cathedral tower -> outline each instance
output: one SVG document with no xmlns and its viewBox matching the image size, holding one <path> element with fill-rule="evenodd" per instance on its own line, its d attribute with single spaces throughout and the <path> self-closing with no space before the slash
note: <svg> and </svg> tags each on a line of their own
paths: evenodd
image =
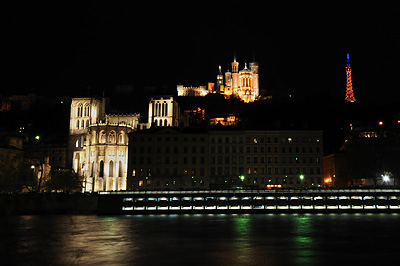
<svg viewBox="0 0 400 266">
<path fill-rule="evenodd" d="M 78 174 L 82 174 L 81 171 L 83 168 L 86 161 L 84 149 L 87 131 L 90 125 L 96 123 L 105 118 L 105 98 L 100 99 L 94 98 L 73 98 L 71 104 L 70 117 L 69 137 L 67 151 L 67 165 L 75 170 Z"/>
</svg>

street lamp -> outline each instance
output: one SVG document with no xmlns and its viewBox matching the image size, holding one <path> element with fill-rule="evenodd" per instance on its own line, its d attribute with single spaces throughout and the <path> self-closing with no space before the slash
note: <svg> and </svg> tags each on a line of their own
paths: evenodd
<svg viewBox="0 0 400 266">
<path fill-rule="evenodd" d="M 302 173 L 299 177 L 299 178 L 301 182 L 301 188 L 303 188 L 303 182 L 304 178 L 305 178 L 303 174 Z"/>
<path fill-rule="evenodd" d="M 239 177 L 242 182 L 243 182 L 245 178 L 245 177 L 246 176 L 242 175 L 240 176 Z"/>
<path fill-rule="evenodd" d="M 389 180 L 389 175 L 385 174 L 386 175 L 382 175 L 383 181 L 385 182 L 389 182 L 390 178 Z"/>
</svg>

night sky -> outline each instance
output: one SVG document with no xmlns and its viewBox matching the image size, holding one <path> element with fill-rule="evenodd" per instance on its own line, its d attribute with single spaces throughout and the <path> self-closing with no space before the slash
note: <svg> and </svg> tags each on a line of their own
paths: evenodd
<svg viewBox="0 0 400 266">
<path fill-rule="evenodd" d="M 76 95 L 89 85 L 93 88 L 108 91 L 117 84 L 131 84 L 138 90 L 146 86 L 175 86 L 179 83 L 186 85 L 200 85 L 215 80 L 219 65 L 225 70 L 232 60 L 235 50 L 241 68 L 255 56 L 260 66 L 260 86 L 269 93 L 291 93 L 295 95 L 327 95 L 336 99 L 345 99 L 345 80 L 346 52 L 350 53 L 355 95 L 358 101 L 382 103 L 395 100 L 399 97 L 400 59 L 400 11 L 392 4 L 382 4 L 378 2 L 349 6 L 344 3 L 325 6 L 284 4 L 280 5 L 248 1 L 220 1 L 212 3 L 186 1 L 184 6 L 169 1 L 163 2 L 149 1 L 139 2 L 95 1 L 88 3 L 73 4 L 69 1 L 28 1 L 9 4 L 4 10 L 5 26 L 2 35 L 5 72 L 1 89 L 2 94 L 24 93 L 30 91 L 66 95 Z"/>
</svg>

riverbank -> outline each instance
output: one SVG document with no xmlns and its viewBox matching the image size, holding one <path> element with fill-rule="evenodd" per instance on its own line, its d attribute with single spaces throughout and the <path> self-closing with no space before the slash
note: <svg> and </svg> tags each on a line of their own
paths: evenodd
<svg viewBox="0 0 400 266">
<path fill-rule="evenodd" d="M 51 193 L 28 193 L 26 194 L 0 194 L 0 216 L 9 215 L 22 215 L 45 214 L 96 214 L 98 199 L 97 193 L 89 194 L 75 193 L 77 194 Z"/>
</svg>

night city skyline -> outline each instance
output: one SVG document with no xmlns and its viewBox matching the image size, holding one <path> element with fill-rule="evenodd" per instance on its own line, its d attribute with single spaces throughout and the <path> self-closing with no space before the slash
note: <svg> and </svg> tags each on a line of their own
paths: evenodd
<svg viewBox="0 0 400 266">
<path fill-rule="evenodd" d="M 54 3 L 30 4 L 9 7 L 7 16 L 6 45 L 6 62 L 8 66 L 1 93 L 8 94 L 33 91 L 44 94 L 48 92 L 63 95 L 79 94 L 88 85 L 95 89 L 108 91 L 116 85 L 132 85 L 139 90 L 146 86 L 175 86 L 180 83 L 190 85 L 204 85 L 215 80 L 219 64 L 225 72 L 235 51 L 239 62 L 250 62 L 254 57 L 260 64 L 260 88 L 271 94 L 278 93 L 310 96 L 324 93 L 337 100 L 344 98 L 346 85 L 346 54 L 350 53 L 355 97 L 360 101 L 381 103 L 395 101 L 399 95 L 397 77 L 400 72 L 397 62 L 399 58 L 399 15 L 392 6 L 358 5 L 336 5 L 327 9 L 316 10 L 313 6 L 274 7 L 242 6 L 237 2 L 226 2 L 182 7 L 173 3 L 154 6 L 145 4 L 139 8 L 129 5 L 97 2 L 77 6 Z M 237 15 L 238 5 L 242 12 Z"/>
<path fill-rule="evenodd" d="M 230 265 L 389 265 L 399 260 L 400 212 L 400 15 L 397 2 L 328 2 L 212 1 L 97 1 L 10 1 L 3 9 L 3 64 L 5 68 L 0 85 L 0 265 Z"/>
</svg>

